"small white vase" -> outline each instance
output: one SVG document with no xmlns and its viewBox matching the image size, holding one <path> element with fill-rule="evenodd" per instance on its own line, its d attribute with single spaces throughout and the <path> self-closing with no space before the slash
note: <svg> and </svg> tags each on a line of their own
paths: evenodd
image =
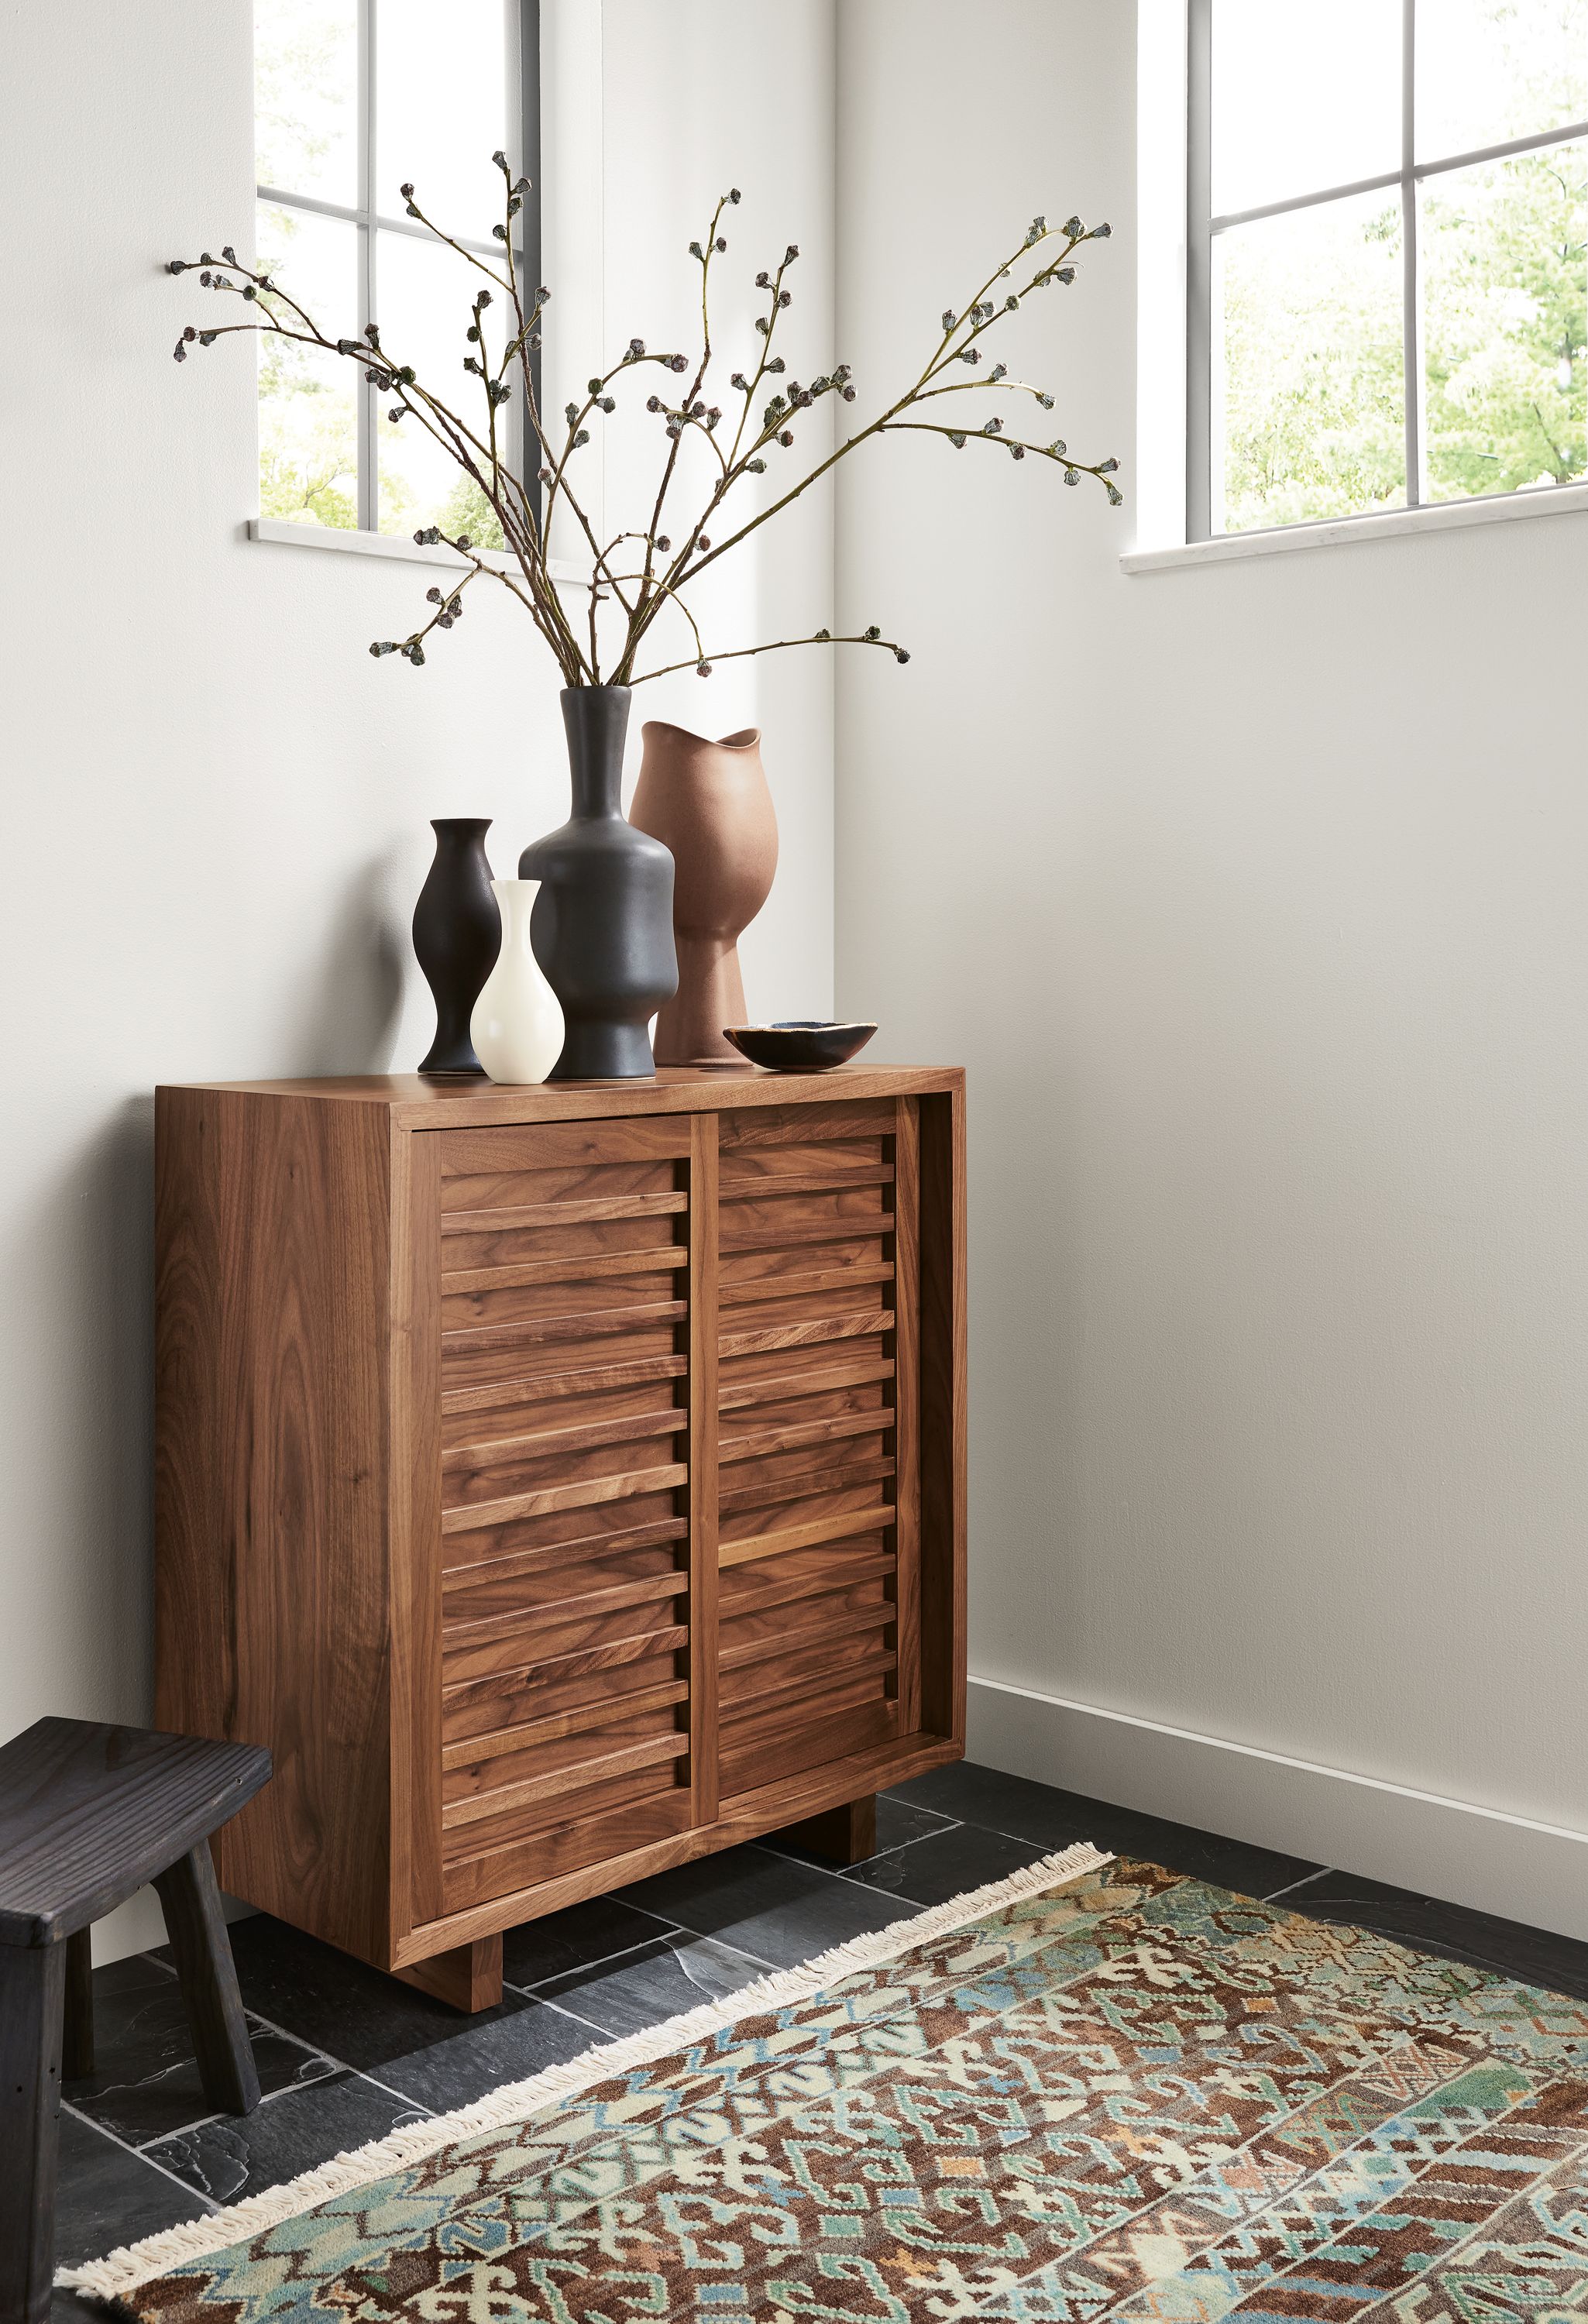
<svg viewBox="0 0 1588 2324">
<path fill-rule="evenodd" d="M 492 880 L 501 916 L 502 939 L 496 964 L 475 1003 L 469 1028 L 475 1049 L 490 1079 L 498 1084 L 544 1083 L 562 1047 L 564 1033 L 561 1010 L 531 949 L 530 918 L 541 882 L 525 880 Z"/>
</svg>

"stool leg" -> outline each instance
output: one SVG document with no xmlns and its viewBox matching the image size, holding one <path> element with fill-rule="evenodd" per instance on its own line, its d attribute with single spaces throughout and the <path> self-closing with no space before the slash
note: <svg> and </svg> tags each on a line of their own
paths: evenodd
<svg viewBox="0 0 1588 2324">
<path fill-rule="evenodd" d="M 208 1840 L 154 1879 L 183 1992 L 206 2096 L 217 2107 L 236 2115 L 249 2114 L 260 2104 L 260 2089 Z"/>
<path fill-rule="evenodd" d="M 75 2080 L 91 2076 L 95 2070 L 94 2014 L 92 1976 L 91 1928 L 85 1928 L 66 1940 L 65 1991 L 65 2022 L 62 2068 L 63 2080 Z"/>
<path fill-rule="evenodd" d="M 36 1948 L 0 1946 L 0 2188 L 4 2192 L 8 2228 L 0 2238 L 0 2315 L 10 2324 L 45 2324 L 51 2306 L 54 2264 L 54 2222 L 65 1957 L 63 1942 Z"/>
</svg>

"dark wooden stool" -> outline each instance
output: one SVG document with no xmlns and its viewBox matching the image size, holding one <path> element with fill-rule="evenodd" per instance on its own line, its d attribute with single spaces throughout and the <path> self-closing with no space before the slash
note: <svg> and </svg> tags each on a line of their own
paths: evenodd
<svg viewBox="0 0 1588 2324">
<path fill-rule="evenodd" d="M 44 1719 L 0 1749 L 0 2324 L 42 2324 L 50 2310 L 54 2264 L 53 2224 L 60 2080 L 93 2071 L 90 1925 L 152 1880 L 159 1894 L 189 2018 L 206 2097 L 217 2109 L 245 2115 L 259 2104 L 259 2087 L 208 1843 L 209 1836 L 263 1785 L 272 1770 L 268 1750 L 60 1719 Z"/>
</svg>

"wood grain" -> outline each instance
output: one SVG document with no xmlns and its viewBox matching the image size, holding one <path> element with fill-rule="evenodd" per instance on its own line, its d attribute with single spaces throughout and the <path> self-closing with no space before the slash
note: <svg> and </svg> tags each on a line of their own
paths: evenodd
<svg viewBox="0 0 1588 2324">
<path fill-rule="evenodd" d="M 293 1770 L 274 1823 L 241 1824 L 227 1885 L 384 1967 L 466 1950 L 439 1980 L 465 2002 L 492 1983 L 471 1950 L 518 1917 L 865 1795 L 880 1769 L 941 1764 L 963 1730 L 964 1339 L 963 1076 L 870 1065 L 817 1078 L 667 1072 L 653 1084 L 494 1090 L 402 1078 L 162 1093 L 162 1555 L 161 1683 L 188 1726 L 231 1735 L 255 1715 Z"/>
</svg>

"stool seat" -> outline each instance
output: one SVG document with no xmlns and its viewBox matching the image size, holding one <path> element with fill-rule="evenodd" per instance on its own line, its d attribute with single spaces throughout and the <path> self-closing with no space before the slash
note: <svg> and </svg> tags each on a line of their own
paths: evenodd
<svg viewBox="0 0 1588 2324">
<path fill-rule="evenodd" d="M 206 2094 L 217 2110 L 245 2115 L 259 2104 L 259 2084 L 208 1841 L 271 1777 L 267 1749 L 48 1717 L 0 1748 L 0 2197 L 5 2207 L 0 2243 L 0 2324 L 46 2324 L 51 2301 L 59 2103 L 62 2078 L 93 2071 L 91 1923 L 152 1881 L 161 1900 Z"/>
<path fill-rule="evenodd" d="M 271 1777 L 271 1754 L 264 1748 L 47 1717 L 0 1748 L 0 1942 L 34 1946 L 57 1941 L 105 1915 L 226 1821 Z"/>
</svg>

